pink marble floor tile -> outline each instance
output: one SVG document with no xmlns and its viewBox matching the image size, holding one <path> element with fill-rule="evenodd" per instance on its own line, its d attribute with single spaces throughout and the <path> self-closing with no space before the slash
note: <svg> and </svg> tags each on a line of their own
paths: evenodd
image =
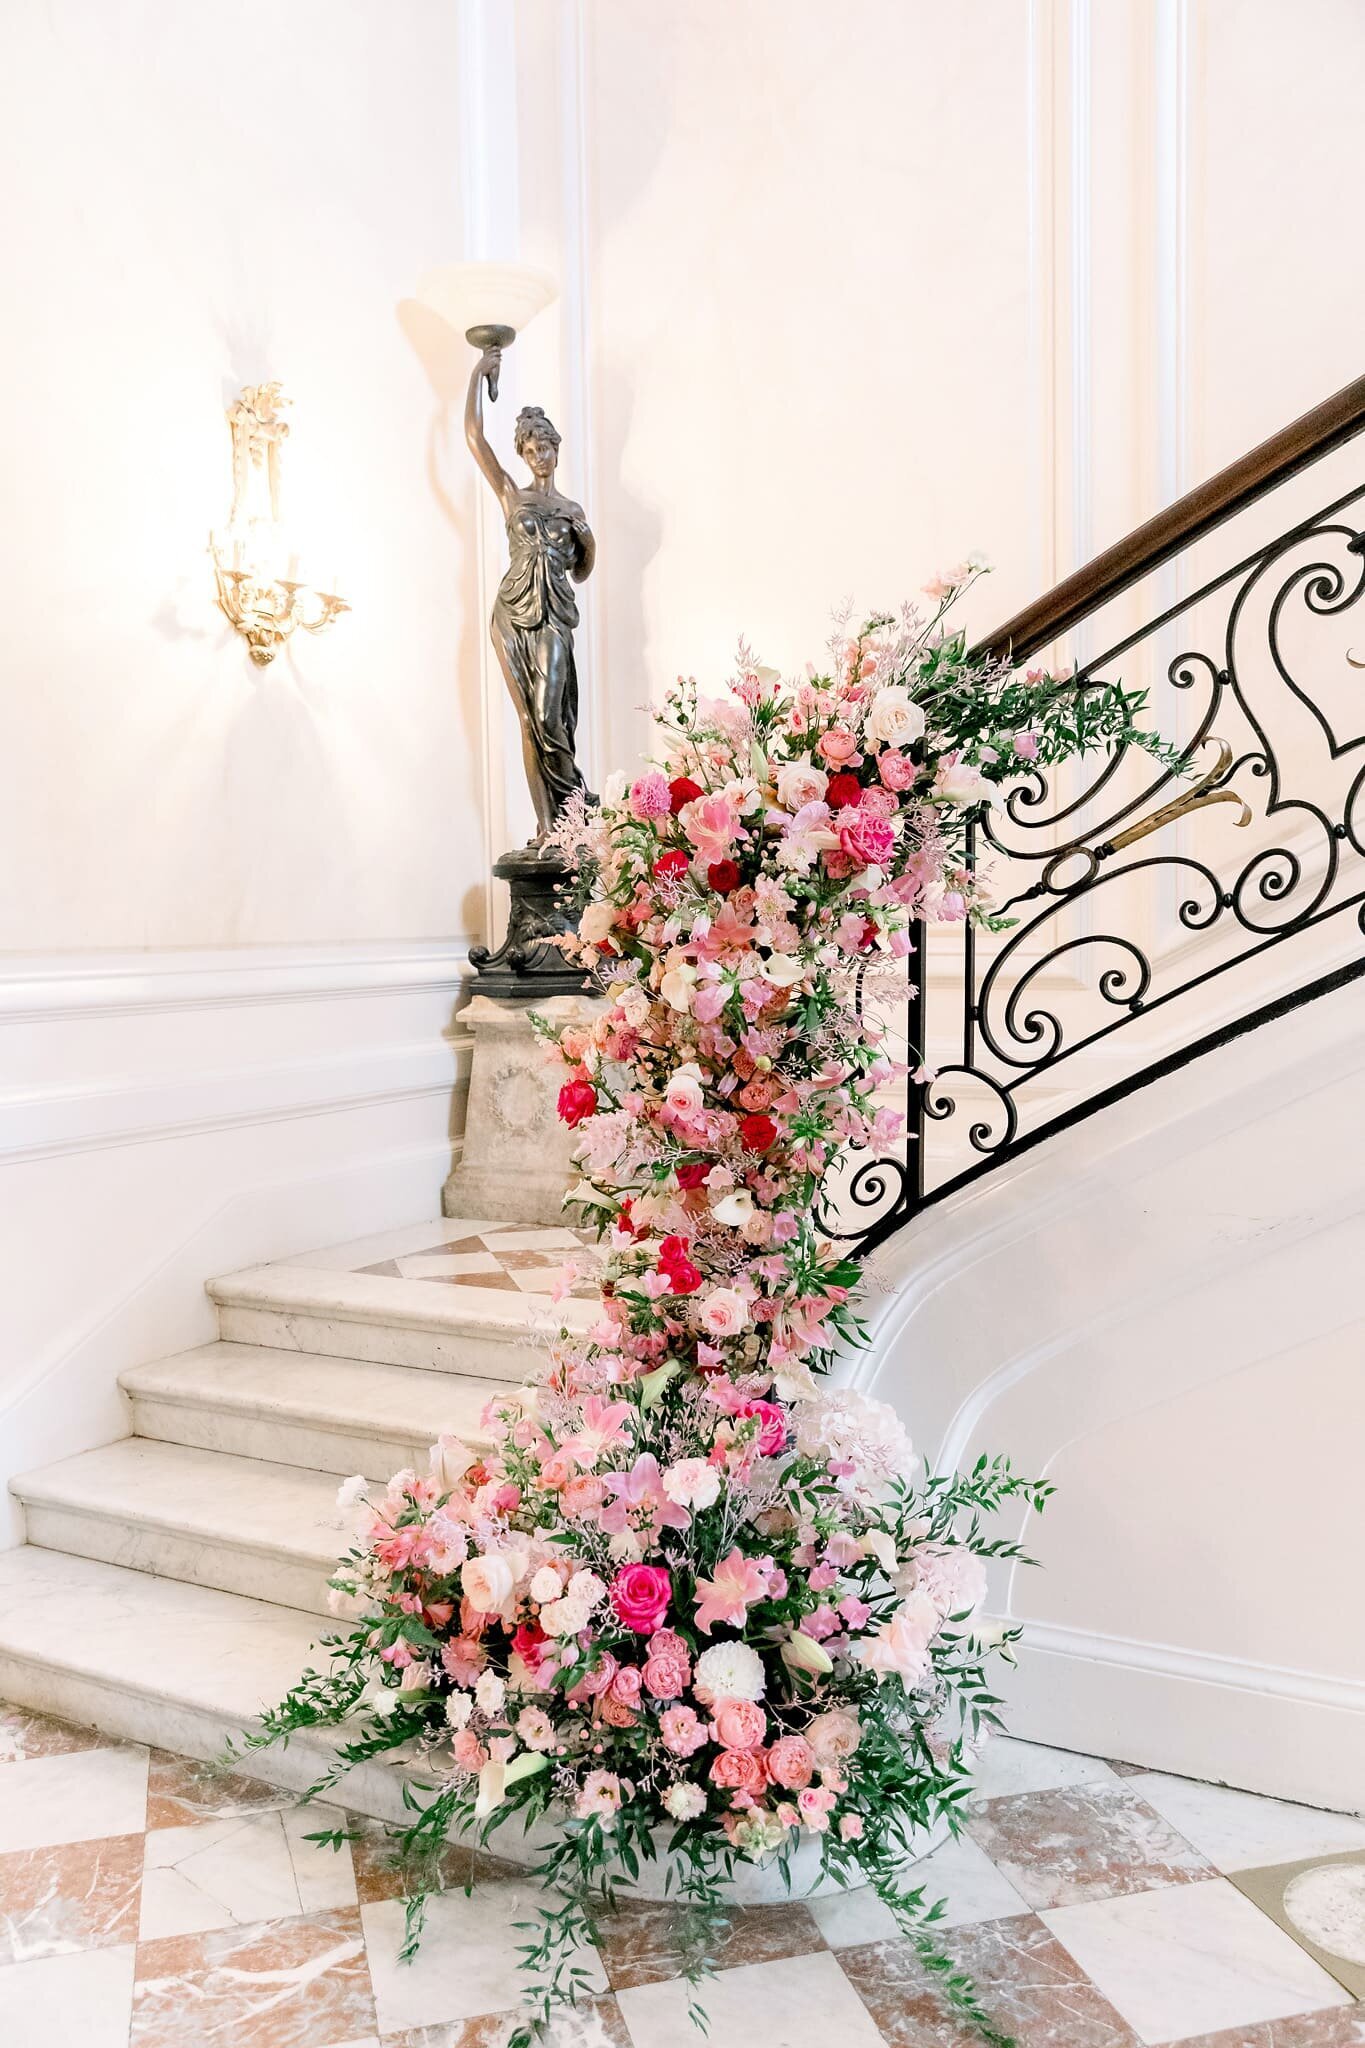
<svg viewBox="0 0 1365 2048">
<path fill-rule="evenodd" d="M 598 1915 L 595 1922 L 599 1950 L 611 1984 L 617 1991 L 677 1978 L 681 1973 L 678 1942 L 684 1923 L 684 1909 L 668 1903 L 624 1902 L 618 1912 Z M 813 1918 L 803 1905 L 795 1903 L 733 1910 L 712 1951 L 716 1968 L 725 1969 L 780 1960 L 822 1949 L 827 1946 Z"/>
<path fill-rule="evenodd" d="M 516 2015 L 501 2013 L 425 2026 L 382 2036 L 382 2048 L 504 2048 L 517 2023 Z M 634 2048 L 614 1996 L 585 2000 L 548 2033 L 542 2048 Z M 705 2048 L 700 2036 L 697 2048 Z"/>
<path fill-rule="evenodd" d="M 351 1835 L 352 1860 L 359 1903 L 363 1905 L 406 1896 L 416 1888 L 416 1870 L 398 1859 L 393 1833 L 378 1822 L 353 1816 Z M 524 1878 L 524 1869 L 487 1852 L 449 1841 L 443 1847 L 434 1869 L 426 1869 L 422 1880 L 429 1889 L 458 1889 L 477 1882 Z"/>
<path fill-rule="evenodd" d="M 375 2035 L 375 2009 L 358 1909 L 345 1908 L 298 1918 L 144 1942 L 137 1949 L 130 2048 L 249 2048 L 322 2048 Z"/>
<path fill-rule="evenodd" d="M 983 1802 L 967 1814 L 966 1830 L 1032 1908 L 1042 1910 L 1200 1880 L 1215 1874 L 1208 1862 L 1136 1794 L 1125 1788 L 1080 1785 Z"/>
<path fill-rule="evenodd" d="M 132 1942 L 136 1938 L 143 1857 L 143 1835 L 135 1834 L 0 1855 L 0 1965 Z"/>
<path fill-rule="evenodd" d="M 294 1794 L 243 1774 L 220 1770 L 207 1763 L 154 1749 L 150 1754 L 148 1779 L 147 1828 L 154 1829 L 183 1826 L 198 1821 L 279 1809 L 294 1804 Z"/>
<path fill-rule="evenodd" d="M 32 1760 L 60 1754 L 72 1754 L 113 1745 L 109 1738 L 92 1729 L 81 1728 L 19 1707 L 0 1703 L 0 1763 Z"/>
<path fill-rule="evenodd" d="M 1041 1921 L 1029 1914 L 948 1929 L 935 1936 L 940 1946 L 973 1979 L 982 2004 L 995 2027 L 1022 2048 L 1139 2048 L 1138 2039 Z M 980 2037 L 971 2025 L 947 2012 L 910 1943 L 896 1938 L 838 1952 L 838 1959 L 890 2048 L 979 2048 Z"/>
</svg>

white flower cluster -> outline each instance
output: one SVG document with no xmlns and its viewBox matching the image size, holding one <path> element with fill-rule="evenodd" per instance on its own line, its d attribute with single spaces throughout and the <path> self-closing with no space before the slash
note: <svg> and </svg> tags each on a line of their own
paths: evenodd
<svg viewBox="0 0 1365 2048">
<path fill-rule="evenodd" d="M 911 1441 L 894 1408 L 850 1388 L 823 1388 L 795 1409 L 797 1447 L 805 1455 L 855 1467 L 859 1488 L 911 1475 L 917 1462 Z"/>
</svg>

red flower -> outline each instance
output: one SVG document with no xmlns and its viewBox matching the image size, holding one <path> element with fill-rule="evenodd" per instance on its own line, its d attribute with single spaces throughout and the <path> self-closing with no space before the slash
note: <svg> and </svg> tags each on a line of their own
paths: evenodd
<svg viewBox="0 0 1365 2048">
<path fill-rule="evenodd" d="M 692 1190 L 702 1185 L 710 1168 L 704 1160 L 678 1165 L 675 1170 L 678 1185 L 681 1190 Z"/>
<path fill-rule="evenodd" d="M 832 811 L 848 806 L 858 806 L 862 797 L 862 787 L 857 776 L 846 769 L 831 776 L 826 789 L 825 800 Z"/>
<path fill-rule="evenodd" d="M 657 877 L 680 877 L 686 874 L 690 865 L 689 855 L 683 849 L 669 849 L 659 856 L 653 865 L 652 873 Z"/>
<path fill-rule="evenodd" d="M 533 1675 L 537 1673 L 541 1659 L 550 1640 L 538 1622 L 522 1622 L 513 1638 L 513 1650 L 521 1658 Z"/>
<path fill-rule="evenodd" d="M 671 813 L 676 816 L 685 805 L 696 800 L 704 794 L 702 788 L 688 777 L 679 777 L 671 780 L 669 786 Z"/>
<path fill-rule="evenodd" d="M 578 1078 L 567 1081 L 560 1089 L 557 1100 L 558 1116 L 572 1128 L 593 1115 L 597 1107 L 597 1097 L 595 1089 L 589 1080 Z"/>
<path fill-rule="evenodd" d="M 665 1238 L 660 1248 L 658 1267 L 669 1281 L 671 1290 L 676 1296 L 695 1293 L 702 1283 L 702 1275 L 688 1256 L 688 1241 L 679 1235 Z"/>
<path fill-rule="evenodd" d="M 741 1142 L 748 1151 L 765 1152 L 776 1142 L 778 1135 L 777 1126 L 771 1117 L 761 1113 L 750 1113 L 741 1120 L 739 1131 Z"/>
<path fill-rule="evenodd" d="M 708 865 L 707 878 L 711 888 L 722 894 L 728 894 L 739 885 L 740 877 L 740 869 L 733 860 L 727 858 Z"/>
</svg>

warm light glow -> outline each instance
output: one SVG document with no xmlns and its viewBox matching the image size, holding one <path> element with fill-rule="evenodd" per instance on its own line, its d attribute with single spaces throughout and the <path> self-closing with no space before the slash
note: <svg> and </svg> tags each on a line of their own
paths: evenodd
<svg viewBox="0 0 1365 2048">
<path fill-rule="evenodd" d="M 244 389 L 226 414 L 232 435 L 234 485 L 231 515 L 227 526 L 210 535 L 219 606 L 232 625 L 247 639 L 251 661 L 266 666 L 297 627 L 317 634 L 350 607 L 337 594 L 310 587 L 301 574 L 300 561 L 281 520 L 281 453 L 290 430 L 283 411 L 289 404 L 277 382 Z"/>
<path fill-rule="evenodd" d="M 429 270 L 418 283 L 417 299 L 463 335 L 469 327 L 481 324 L 505 325 L 518 333 L 557 296 L 558 285 L 548 273 L 527 267 L 485 262 L 446 265 Z"/>
</svg>

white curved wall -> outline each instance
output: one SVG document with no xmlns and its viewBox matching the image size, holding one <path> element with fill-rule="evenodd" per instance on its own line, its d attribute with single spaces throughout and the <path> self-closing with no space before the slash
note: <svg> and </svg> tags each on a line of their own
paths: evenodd
<svg viewBox="0 0 1365 2048">
<path fill-rule="evenodd" d="M 889 1242 L 871 1263 L 872 1343 L 850 1374 L 902 1411 L 931 1463 L 962 1463 L 997 1450 L 1058 1488 L 1042 1517 L 1020 1516 L 1020 1533 L 1043 1569 L 999 1572 L 992 1611 L 1025 1629 L 1018 1671 L 1007 1679 L 1011 1727 L 1020 1734 L 1323 1804 L 1365 1806 L 1365 1494 L 1358 1465 L 1365 1434 L 1365 985 L 1358 981 L 1198 1060 L 950 1198 Z"/>
</svg>

